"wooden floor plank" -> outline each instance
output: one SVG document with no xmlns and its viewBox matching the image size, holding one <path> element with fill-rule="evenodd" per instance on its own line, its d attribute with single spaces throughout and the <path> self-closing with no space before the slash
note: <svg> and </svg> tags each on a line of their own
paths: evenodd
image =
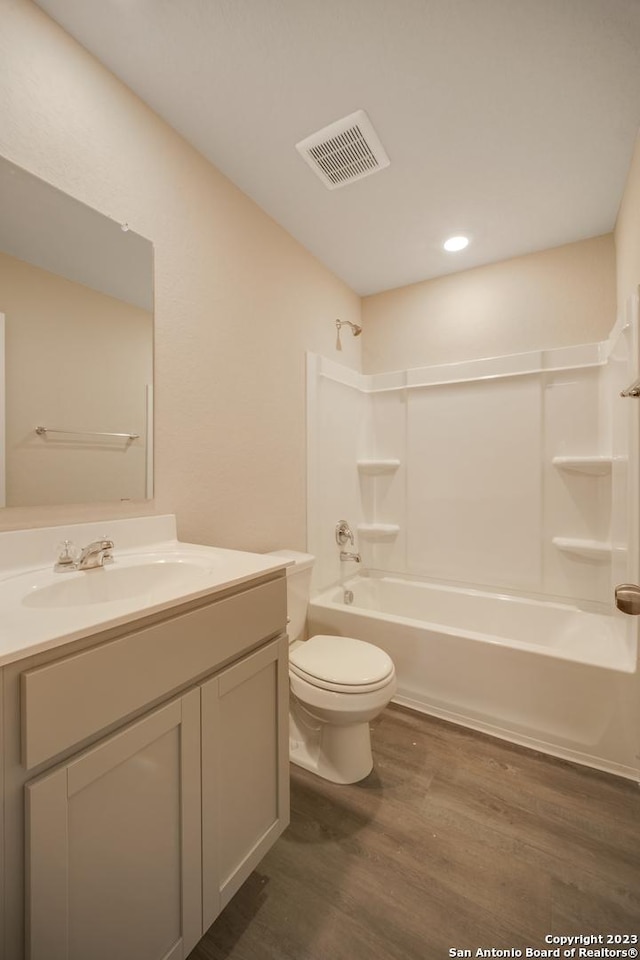
<svg viewBox="0 0 640 960">
<path fill-rule="evenodd" d="M 545 934 L 640 932 L 640 791 L 637 784 L 545 756 L 393 705 L 372 726 L 375 771 L 361 784 L 339 787 L 292 766 L 292 824 L 191 954 L 193 960 L 432 960 L 448 957 L 449 949 L 544 947 Z"/>
</svg>

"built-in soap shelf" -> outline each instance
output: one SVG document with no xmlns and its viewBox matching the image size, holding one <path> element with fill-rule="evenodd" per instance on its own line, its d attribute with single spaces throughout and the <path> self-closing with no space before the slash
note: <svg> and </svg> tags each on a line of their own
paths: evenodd
<svg viewBox="0 0 640 960">
<path fill-rule="evenodd" d="M 370 475 L 381 475 L 393 473 L 400 467 L 400 459 L 372 459 L 361 459 L 357 461 L 358 470 L 361 474 Z"/>
<path fill-rule="evenodd" d="M 585 538 L 563 537 L 559 536 L 552 539 L 553 544 L 561 551 L 574 557 L 598 563 L 610 562 L 612 553 L 612 546 L 609 542 Z M 552 462 L 554 466 L 560 469 L 587 476 L 600 477 L 606 476 L 611 473 L 613 458 L 609 455 L 561 455 L 553 457 Z"/>
<path fill-rule="evenodd" d="M 555 456 L 552 461 L 553 465 L 561 469 L 593 476 L 604 476 L 611 472 L 612 462 L 612 456 L 597 455 L 593 456 Z"/>
<path fill-rule="evenodd" d="M 357 529 L 359 537 L 365 540 L 379 542 L 387 541 L 395 539 L 399 532 L 400 528 L 397 524 L 374 523 L 364 523 L 358 525 Z"/>
<path fill-rule="evenodd" d="M 371 522 L 358 524 L 357 530 L 360 538 L 372 542 L 382 542 L 395 540 L 401 528 L 396 524 Z M 357 467 L 360 474 L 374 477 L 379 476 L 390 475 L 396 472 L 400 466 L 400 460 L 396 458 L 362 458 L 357 460 Z"/>
<path fill-rule="evenodd" d="M 610 560 L 612 552 L 612 546 L 609 542 L 587 539 L 563 537 L 555 537 L 551 540 L 555 546 L 563 552 L 596 562 L 605 562 Z"/>
</svg>

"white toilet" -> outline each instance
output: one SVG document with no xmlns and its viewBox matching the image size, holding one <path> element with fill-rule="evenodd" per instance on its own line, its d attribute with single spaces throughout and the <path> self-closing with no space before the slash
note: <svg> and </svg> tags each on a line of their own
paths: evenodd
<svg viewBox="0 0 640 960">
<path fill-rule="evenodd" d="M 395 666 L 386 652 L 371 644 L 349 637 L 317 635 L 306 641 L 300 641 L 304 628 L 309 598 L 314 556 L 283 549 L 272 554 L 294 562 L 287 569 L 287 598 L 289 625 L 290 729 L 290 760 L 335 783 L 353 783 L 366 777 L 373 768 L 369 723 L 390 701 L 396 689 Z"/>
</svg>

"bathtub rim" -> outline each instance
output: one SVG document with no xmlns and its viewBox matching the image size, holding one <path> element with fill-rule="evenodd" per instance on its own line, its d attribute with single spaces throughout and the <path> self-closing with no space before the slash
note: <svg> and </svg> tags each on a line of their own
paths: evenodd
<svg viewBox="0 0 640 960">
<path fill-rule="evenodd" d="M 345 615 L 370 617 L 378 621 L 390 621 L 419 630 L 450 636 L 460 637 L 492 646 L 515 650 L 530 654 L 624 674 L 634 674 L 638 672 L 638 649 L 636 637 L 631 634 L 636 627 L 634 623 L 627 624 L 601 609 L 586 609 L 574 601 L 564 603 L 558 600 L 538 600 L 516 594 L 457 587 L 438 582 L 383 573 L 379 575 L 372 570 L 359 572 L 312 595 L 310 602 L 311 608 L 328 608 Z M 614 628 L 616 621 L 620 624 L 620 630 L 614 630 L 614 638 L 622 649 L 613 664 L 598 658 L 572 655 L 573 651 L 539 645 L 520 640 L 512 640 L 499 636 L 456 627 L 446 624 L 393 614 L 387 614 L 365 607 L 337 602 L 329 597 L 337 591 L 351 589 L 360 580 L 388 580 L 414 584 L 423 588 L 443 590 L 449 593 L 461 593 L 499 600 L 517 601 L 527 605 L 548 607 L 588 615 L 606 617 Z"/>
</svg>

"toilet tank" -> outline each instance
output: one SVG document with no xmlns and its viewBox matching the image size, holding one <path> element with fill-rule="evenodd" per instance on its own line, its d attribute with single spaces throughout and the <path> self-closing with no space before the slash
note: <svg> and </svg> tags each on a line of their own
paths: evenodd
<svg viewBox="0 0 640 960">
<path fill-rule="evenodd" d="M 287 611 L 289 622 L 287 628 L 290 642 L 300 639 L 304 630 L 308 605 L 310 597 L 312 569 L 315 557 L 309 554 L 288 550 L 277 550 L 268 555 L 292 561 L 291 565 L 286 568 L 287 584 Z"/>
</svg>

